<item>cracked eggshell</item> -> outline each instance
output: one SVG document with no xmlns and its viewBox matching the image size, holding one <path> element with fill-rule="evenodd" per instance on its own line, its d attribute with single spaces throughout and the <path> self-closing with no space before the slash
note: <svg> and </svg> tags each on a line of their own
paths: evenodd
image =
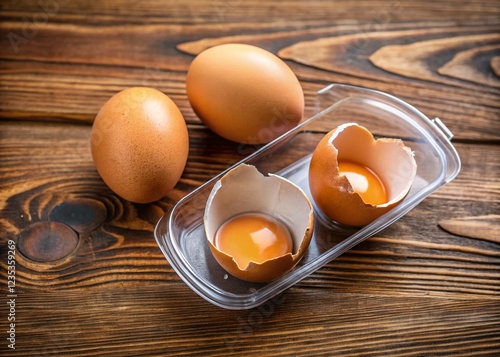
<svg viewBox="0 0 500 357">
<path fill-rule="evenodd" d="M 417 167 L 413 152 L 400 139 L 386 138 L 375 140 L 372 134 L 365 128 L 355 123 L 346 123 L 329 132 L 318 144 L 312 156 L 309 171 L 309 184 L 312 196 L 317 207 L 329 218 L 339 223 L 352 226 L 362 226 L 368 224 L 400 203 L 408 193 L 416 174 Z M 375 205 L 365 203 L 359 194 L 354 191 L 346 176 L 339 174 L 338 160 L 350 161 L 368 167 L 376 173 L 382 181 L 388 195 L 388 203 Z"/>
<path fill-rule="evenodd" d="M 245 281 L 256 282 L 267 282 L 277 279 L 295 266 L 305 253 L 308 247 L 312 236 L 314 221 L 313 208 L 311 203 L 303 191 L 293 183 L 279 176 L 274 175 L 264 176 L 252 165 L 242 164 L 227 172 L 215 185 L 207 201 L 204 217 L 205 231 L 211 252 L 220 265 L 230 274 Z M 219 250 L 215 245 L 214 240 L 216 232 L 220 226 L 230 218 L 246 212 L 261 212 L 272 216 L 282 222 L 290 231 L 293 241 L 292 253 L 268 260 L 260 264 L 252 262 L 244 269 L 240 269 L 234 259 L 229 255 Z"/>
</svg>

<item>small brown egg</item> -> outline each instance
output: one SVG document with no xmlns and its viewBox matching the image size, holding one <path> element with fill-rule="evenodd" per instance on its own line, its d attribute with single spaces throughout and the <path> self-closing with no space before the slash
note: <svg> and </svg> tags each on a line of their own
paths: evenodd
<svg viewBox="0 0 500 357">
<path fill-rule="evenodd" d="M 339 223 L 351 226 L 360 226 L 368 224 L 400 203 L 408 193 L 415 177 L 417 167 L 413 152 L 400 139 L 384 138 L 375 140 L 373 136 L 366 128 L 354 123 L 346 123 L 329 132 L 318 144 L 312 156 L 309 171 L 309 184 L 312 196 L 318 208 L 329 218 Z"/>
<path fill-rule="evenodd" d="M 126 89 L 112 96 L 101 108 L 94 121 L 91 136 L 91 148 L 93 160 L 98 171 L 103 180 L 116 194 L 132 202 L 143 203 L 151 202 L 162 198 L 175 186 L 182 174 L 188 157 L 189 145 L 187 126 L 181 113 L 173 101 L 167 96 L 156 89 L 141 87 L 135 87 Z"/>
<path fill-rule="evenodd" d="M 246 44 L 225 44 L 209 48 L 201 53 L 192 61 L 187 75 L 186 84 L 187 95 L 192 108 L 204 124 L 217 134 L 229 140 L 246 144 L 260 144 L 269 142 L 296 126 L 301 120 L 304 109 L 304 97 L 301 85 L 294 73 L 281 59 L 266 50 Z"/>
<path fill-rule="evenodd" d="M 220 265 L 230 274 L 245 281 L 256 282 L 268 282 L 278 278 L 293 268 L 306 252 L 312 236 L 314 221 L 312 204 L 302 190 L 290 181 L 275 175 L 264 176 L 252 165 L 240 164 L 222 177 L 214 186 L 207 201 L 204 217 L 205 231 L 211 252 Z"/>
</svg>

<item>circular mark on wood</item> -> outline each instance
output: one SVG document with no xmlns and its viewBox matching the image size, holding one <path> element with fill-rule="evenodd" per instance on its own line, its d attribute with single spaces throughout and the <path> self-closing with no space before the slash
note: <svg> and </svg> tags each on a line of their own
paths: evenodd
<svg viewBox="0 0 500 357">
<path fill-rule="evenodd" d="M 106 220 L 106 208 L 104 204 L 92 199 L 81 198 L 61 203 L 53 208 L 49 215 L 49 220 L 66 224 L 71 227 L 76 231 L 80 233 L 88 233 L 99 227 Z"/>
<path fill-rule="evenodd" d="M 19 236 L 17 242 L 19 251 L 25 256 L 30 259 L 39 262 L 51 262 L 59 260 L 67 256 L 75 250 L 77 246 L 79 237 L 75 231 L 69 227 L 63 224 L 55 222 L 40 222 L 31 225 L 22 231 Z"/>
</svg>

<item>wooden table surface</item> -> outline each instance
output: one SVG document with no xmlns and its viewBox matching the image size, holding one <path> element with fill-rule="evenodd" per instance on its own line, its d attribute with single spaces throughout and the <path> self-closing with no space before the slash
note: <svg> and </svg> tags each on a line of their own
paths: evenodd
<svg viewBox="0 0 500 357">
<path fill-rule="evenodd" d="M 467 1 L 258 1 L 228 0 L 164 1 L 106 0 L 91 2 L 83 0 L 4 0 L 0 6 L 0 226 L 1 278 L 0 354 L 26 356 L 150 356 L 154 355 L 185 356 L 310 356 L 470 356 L 500 355 L 500 4 L 497 0 Z M 431 195 L 403 218 L 294 285 L 272 302 L 251 310 L 225 310 L 207 302 L 192 291 L 169 266 L 152 235 L 155 224 L 182 197 L 243 157 L 237 146 L 216 136 L 203 126 L 188 104 L 185 89 L 186 71 L 195 55 L 209 46 L 228 42 L 252 43 L 279 55 L 293 70 L 301 81 L 309 110 L 316 91 L 331 82 L 344 83 L 390 92 L 420 109 L 428 117 L 439 117 L 455 135 L 453 142 L 462 160 L 460 176 Z M 91 125 L 100 106 L 117 91 L 132 86 L 153 86 L 170 96 L 180 108 L 189 126 L 190 148 L 188 163 L 180 182 L 163 200 L 149 204 L 131 204 L 112 193 L 99 177 L 90 155 L 89 140 Z M 60 236 L 45 234 L 51 230 Z"/>
</svg>

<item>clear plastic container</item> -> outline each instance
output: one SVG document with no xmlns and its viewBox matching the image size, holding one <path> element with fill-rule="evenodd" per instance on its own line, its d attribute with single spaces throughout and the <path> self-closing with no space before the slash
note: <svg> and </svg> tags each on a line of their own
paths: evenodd
<svg viewBox="0 0 500 357">
<path fill-rule="evenodd" d="M 265 146 L 187 195 L 159 220 L 155 232 L 156 241 L 172 267 L 189 287 L 206 300 L 218 306 L 229 309 L 247 309 L 256 307 L 279 294 L 365 239 L 373 235 L 397 220 L 437 189 L 455 178 L 460 170 L 460 158 L 450 141 L 452 134 L 438 118 L 430 120 L 415 108 L 393 96 L 377 91 L 340 84 L 333 84 L 317 92 L 316 105 L 316 114 L 289 132 Z M 326 218 L 315 208 L 316 221 L 313 237 L 307 252 L 300 262 L 289 272 L 277 280 L 264 284 L 245 282 L 231 276 L 217 263 L 210 252 L 204 231 L 203 218 L 206 201 L 215 182 L 229 170 L 241 163 L 253 164 L 261 172 L 278 174 L 290 180 L 302 188 L 313 202 L 308 185 L 308 169 L 311 156 L 318 143 L 327 132 L 346 122 L 355 122 L 367 128 L 377 137 L 391 137 L 400 138 L 414 151 L 417 164 L 417 174 L 410 192 L 399 205 L 367 226 L 356 228 L 342 226 Z"/>
</svg>

